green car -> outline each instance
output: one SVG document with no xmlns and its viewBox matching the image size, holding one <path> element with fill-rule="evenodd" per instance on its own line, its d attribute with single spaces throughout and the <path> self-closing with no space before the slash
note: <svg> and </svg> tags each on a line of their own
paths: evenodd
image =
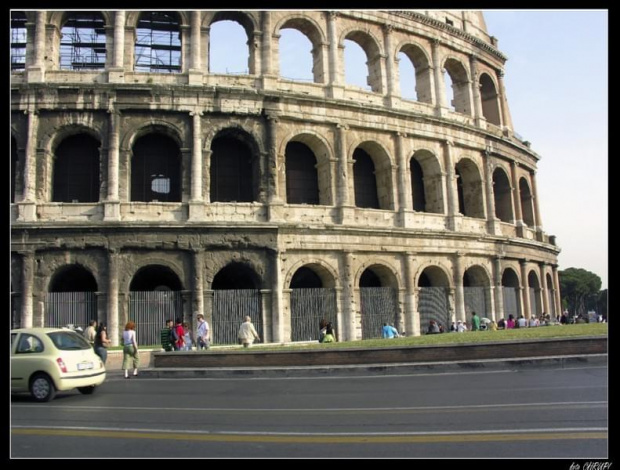
<svg viewBox="0 0 620 470">
<path fill-rule="evenodd" d="M 58 391 L 65 391 L 77 388 L 82 394 L 92 394 L 95 390 L 106 379 L 106 370 L 104 364 L 84 337 L 69 329 L 59 328 L 23 328 L 11 330 L 11 393 L 28 392 L 36 401 L 45 402 L 52 400 Z"/>
</svg>

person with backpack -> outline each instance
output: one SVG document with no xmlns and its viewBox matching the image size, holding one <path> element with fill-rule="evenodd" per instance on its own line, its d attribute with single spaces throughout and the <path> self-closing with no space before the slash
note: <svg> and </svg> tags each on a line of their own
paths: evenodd
<svg viewBox="0 0 620 470">
<path fill-rule="evenodd" d="M 182 320 L 179 316 L 176 320 L 175 328 L 174 326 L 173 330 L 173 334 L 174 340 L 175 350 L 180 351 L 178 350 L 183 350 L 185 345 L 184 338 L 185 331 L 183 325 Z"/>
</svg>

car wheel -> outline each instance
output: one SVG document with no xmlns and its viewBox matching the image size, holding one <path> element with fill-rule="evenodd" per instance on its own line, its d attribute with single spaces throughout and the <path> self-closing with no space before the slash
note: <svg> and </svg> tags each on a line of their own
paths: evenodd
<svg viewBox="0 0 620 470">
<path fill-rule="evenodd" d="M 96 387 L 94 385 L 92 386 L 78 387 L 79 392 L 86 395 L 89 395 L 94 393 Z"/>
<path fill-rule="evenodd" d="M 39 402 L 46 402 L 50 401 L 54 398 L 56 394 L 56 390 L 53 382 L 50 377 L 45 374 L 37 374 L 30 380 L 30 392 L 34 399 Z"/>
</svg>

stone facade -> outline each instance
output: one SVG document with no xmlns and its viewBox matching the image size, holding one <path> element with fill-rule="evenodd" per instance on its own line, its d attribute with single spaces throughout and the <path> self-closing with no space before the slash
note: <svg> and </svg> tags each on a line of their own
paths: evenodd
<svg viewBox="0 0 620 470">
<path fill-rule="evenodd" d="M 394 322 L 409 335 L 424 332 L 419 311 L 420 287 L 444 287 L 448 301 L 446 318 L 468 320 L 467 289 L 472 285 L 484 289 L 485 316 L 495 320 L 506 316 L 502 286 L 516 290 L 519 315 L 560 312 L 556 241 L 542 230 L 535 178 L 539 156 L 514 134 L 502 79 L 505 60 L 479 12 L 371 11 L 276 11 L 255 12 L 180 11 L 173 17 L 178 21 L 180 65 L 177 73 L 138 72 L 134 69 L 136 36 L 142 11 L 100 12 L 105 40 L 105 62 L 100 69 L 62 69 L 61 64 L 61 30 L 73 13 L 60 11 L 26 11 L 23 26 L 27 40 L 24 65 L 11 73 L 12 192 L 11 217 L 11 288 L 14 325 L 46 325 L 48 292 L 67 291 L 72 276 L 93 278 L 97 318 L 108 323 L 114 345 L 130 315 L 130 297 L 138 273 L 149 272 L 149 283 L 161 273 L 163 286 L 180 293 L 182 306 L 176 313 L 193 322 L 197 311 L 211 318 L 214 278 L 228 266 L 243 266 L 242 274 L 251 273 L 253 288 L 260 290 L 264 340 L 280 342 L 292 339 L 291 282 L 302 267 L 316 275 L 322 288 L 335 289 L 338 338 L 362 339 L 362 288 L 381 286 L 395 289 Z M 179 176 L 164 183 L 179 186 L 179 197 L 171 201 L 135 196 L 138 147 L 143 143 L 155 150 L 154 135 L 173 148 Z M 248 75 L 209 74 L 209 26 L 223 19 L 238 21 L 249 35 Z M 91 201 L 59 200 L 61 160 L 79 148 L 76 137 L 95 144 L 97 162 L 88 174 L 98 175 L 99 187 Z M 312 42 L 314 83 L 287 80 L 279 76 L 279 35 L 282 28 L 296 28 Z M 248 200 L 226 200 L 217 194 L 220 143 L 242 146 L 249 156 Z M 315 156 L 317 204 L 290 204 L 288 183 L 298 177 L 287 167 L 290 143 L 300 143 Z M 355 41 L 367 53 L 369 92 L 346 84 L 344 78 L 344 39 Z M 415 67 L 417 100 L 402 99 L 399 92 L 398 52 L 403 52 Z M 362 175 L 376 184 L 376 207 L 361 207 L 357 200 L 370 186 L 359 186 Z M 452 78 L 454 101 L 448 104 L 443 72 Z M 369 155 L 373 170 L 361 175 L 361 155 Z"/>
</svg>

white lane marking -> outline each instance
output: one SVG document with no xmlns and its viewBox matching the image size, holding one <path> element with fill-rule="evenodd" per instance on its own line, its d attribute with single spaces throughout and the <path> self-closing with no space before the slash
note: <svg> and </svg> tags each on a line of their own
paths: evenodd
<svg viewBox="0 0 620 470">
<path fill-rule="evenodd" d="M 286 412 L 297 412 L 295 413 L 308 412 L 316 413 L 323 412 L 327 413 L 336 412 L 365 412 L 369 411 L 373 412 L 390 411 L 429 411 L 456 410 L 460 411 L 470 409 L 508 408 L 523 407 L 549 407 L 554 406 L 558 407 L 573 406 L 594 406 L 607 405 L 608 401 L 583 401 L 581 402 L 550 402 L 528 403 L 502 404 L 476 405 L 438 406 L 412 407 L 354 408 L 194 408 L 172 407 L 134 407 L 112 406 L 108 407 L 104 406 L 68 406 L 62 405 L 49 407 L 45 407 L 50 410 L 54 410 L 59 409 L 71 411 L 85 410 L 94 411 L 126 410 L 145 411 L 161 411 L 165 412 L 180 411 L 203 412 L 252 412 L 263 413 Z M 33 408 L 29 405 L 21 405 L 17 404 L 12 406 L 18 408 Z"/>
</svg>

